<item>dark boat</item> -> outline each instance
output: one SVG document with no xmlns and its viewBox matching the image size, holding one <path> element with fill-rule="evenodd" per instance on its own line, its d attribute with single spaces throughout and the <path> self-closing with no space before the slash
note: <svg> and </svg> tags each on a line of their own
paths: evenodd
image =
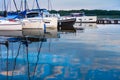
<svg viewBox="0 0 120 80">
<path fill-rule="evenodd" d="M 73 26 L 75 24 L 76 20 L 75 18 L 70 18 L 72 19 L 59 19 L 58 22 L 58 27 L 71 26 Z"/>
</svg>

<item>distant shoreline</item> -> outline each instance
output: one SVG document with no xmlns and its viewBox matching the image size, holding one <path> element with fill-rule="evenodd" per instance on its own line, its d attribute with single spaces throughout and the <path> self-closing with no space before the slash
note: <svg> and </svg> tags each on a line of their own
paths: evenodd
<svg viewBox="0 0 120 80">
<path fill-rule="evenodd" d="M 50 10 L 50 13 L 58 13 L 62 16 L 65 16 L 70 14 L 71 13 L 77 13 L 84 12 L 86 16 L 97 16 L 99 18 L 120 18 L 120 10 L 88 10 L 83 9 L 79 10 Z M 0 11 L 0 17 L 3 13 L 3 11 Z"/>
<path fill-rule="evenodd" d="M 98 16 L 98 18 L 120 18 L 120 10 L 86 10 L 82 9 L 80 10 L 58 10 L 60 11 L 52 10 L 49 12 L 54 13 L 58 13 L 62 16 L 65 16 L 70 14 L 71 13 L 77 13 L 84 12 L 86 16 Z"/>
</svg>

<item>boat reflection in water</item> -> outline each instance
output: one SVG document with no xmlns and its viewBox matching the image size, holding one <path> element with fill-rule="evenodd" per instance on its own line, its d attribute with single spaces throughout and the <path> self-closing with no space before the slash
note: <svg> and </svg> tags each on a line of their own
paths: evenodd
<svg viewBox="0 0 120 80">
<path fill-rule="evenodd" d="M 22 36 L 22 31 L 10 31 L 6 30 L 8 31 L 0 31 L 0 36 L 11 37 L 17 37 Z"/>
<path fill-rule="evenodd" d="M 51 39 L 57 38 L 58 38 L 57 30 L 55 27 L 54 29 L 48 28 L 45 32 L 42 30 L 37 30 L 31 29 L 33 30 L 27 29 L 23 30 L 22 32 L 18 31 L 13 31 L 13 33 L 8 31 L 6 34 L 2 33 L 0 35 L 1 35 L 0 42 L 0 65 L 1 63 L 0 70 L 0 79 L 9 80 L 15 80 L 15 79 L 19 80 L 23 79 L 28 80 L 31 78 L 32 79 L 38 79 L 42 76 L 37 76 L 39 75 L 43 75 L 43 78 L 47 72 L 43 73 L 42 69 L 48 70 L 46 69 L 48 65 L 48 69 L 49 67 L 48 63 L 52 63 L 54 57 L 57 57 L 55 56 L 45 52 L 41 52 L 42 47 L 44 43 L 42 42 L 47 42 L 47 38 L 48 40 L 49 38 L 51 42 L 52 41 Z M 49 45 L 50 47 L 50 43 L 49 41 Z M 39 73 L 39 74 L 36 73 L 40 72 Z"/>
<path fill-rule="evenodd" d="M 44 37 L 42 36 L 49 38 L 56 38 L 57 36 L 57 28 L 46 28 L 46 30 L 40 29 L 24 29 L 21 31 L 0 31 L 0 36 L 4 36 L 7 37 L 5 36 L 10 37 L 23 37 L 27 36 L 32 37 Z"/>
<path fill-rule="evenodd" d="M 22 32 L 14 34 L 4 34 L 0 33 L 1 37 L 0 38 L 0 79 L 7 80 L 58 80 L 118 80 L 120 79 L 119 74 L 120 76 L 119 58 L 119 50 L 113 53 L 110 51 L 103 50 L 97 47 L 102 47 L 100 46 L 94 47 L 94 44 L 97 45 L 100 44 L 95 40 L 94 36 L 96 35 L 100 35 L 100 33 L 98 34 L 91 34 L 90 31 L 88 35 L 85 31 L 86 30 L 87 32 L 87 28 L 86 28 L 82 30 L 77 30 L 72 26 L 65 26 L 67 27 L 62 27 L 57 29 L 49 28 L 45 30 L 47 31 L 41 30 L 36 30 L 24 29 Z M 90 41 L 94 41 L 93 45 L 89 45 L 91 44 L 86 42 L 90 40 L 88 39 L 93 39 Z M 104 38 L 104 35 L 103 38 L 98 38 L 103 40 L 101 41 L 104 41 L 107 37 Z M 83 31 L 83 33 L 79 33 L 79 31 Z M 95 44 L 96 41 L 97 44 Z M 96 50 L 93 49 L 97 48 L 96 49 Z M 74 34 L 76 35 L 71 35 Z M 83 36 L 86 35 L 85 37 Z"/>
<path fill-rule="evenodd" d="M 35 37 L 33 36 L 37 37 L 41 37 L 52 38 L 57 38 L 58 34 L 57 33 L 57 28 L 47 28 L 46 30 L 32 29 L 23 29 L 22 35 L 23 34 L 24 36 L 28 36 Z"/>
<path fill-rule="evenodd" d="M 73 33 L 71 32 L 76 33 L 76 29 L 72 26 L 64 26 L 62 27 L 58 27 L 58 31 L 61 32 L 65 32 L 65 33 L 69 32 Z"/>
<path fill-rule="evenodd" d="M 73 73 L 70 74 L 69 70 L 70 70 L 70 67 L 69 66 L 71 65 L 70 60 L 69 58 L 73 56 L 66 56 L 58 54 L 57 55 L 55 51 L 52 51 L 56 48 L 49 48 L 53 45 L 52 44 L 51 42 L 56 41 L 57 38 L 59 38 L 58 34 L 57 29 L 52 29 L 48 28 L 45 33 L 43 30 L 37 30 L 23 29 L 23 31 L 22 32 L 18 32 L 11 35 L 10 33 L 2 34 L 0 34 L 2 36 L 8 36 L 6 37 L 1 37 L 0 40 L 0 64 L 1 62 L 0 71 L 0 79 L 14 80 L 17 79 L 21 80 L 22 79 L 34 80 L 39 79 L 47 79 L 45 80 L 52 79 L 56 79 L 56 78 L 60 79 L 64 78 L 68 79 L 72 77 L 69 76 L 73 75 L 77 77 L 75 78 L 79 78 L 79 75 L 77 75 Z M 69 27 L 69 29 L 64 28 L 59 31 L 64 32 L 76 32 L 74 28 L 73 27 Z M 73 69 L 74 68 L 71 68 L 72 70 L 70 71 L 79 73 L 78 68 Z M 64 77 L 65 76 L 67 77 Z"/>
<path fill-rule="evenodd" d="M 95 23 L 76 23 L 73 25 L 75 29 L 87 29 L 85 28 L 92 29 L 97 28 L 97 24 Z"/>
</svg>

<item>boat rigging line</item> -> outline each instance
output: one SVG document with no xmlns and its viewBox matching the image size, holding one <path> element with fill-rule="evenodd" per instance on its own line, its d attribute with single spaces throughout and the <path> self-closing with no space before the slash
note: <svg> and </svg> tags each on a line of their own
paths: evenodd
<svg viewBox="0 0 120 80">
<path fill-rule="evenodd" d="M 27 60 L 28 67 L 27 65 L 28 73 L 28 80 L 30 80 L 30 73 L 29 66 L 30 62 L 29 64 L 29 58 L 28 53 L 29 55 L 28 50 L 28 45 L 29 47 L 27 40 L 28 42 L 27 38 L 28 37 L 25 38 L 26 40 L 25 39 L 26 43 L 25 41 L 26 48 Z"/>
<path fill-rule="evenodd" d="M 13 74 L 15 70 L 16 66 L 16 61 L 18 57 L 20 52 L 21 44 L 22 44 L 20 40 L 19 48 L 18 49 L 17 54 L 14 61 L 14 67 L 12 73 L 12 78 L 11 79 L 13 80 Z"/>
<path fill-rule="evenodd" d="M 14 5 L 18 13 L 18 11 L 17 5 L 15 1 L 15 0 L 13 0 Z"/>
</svg>

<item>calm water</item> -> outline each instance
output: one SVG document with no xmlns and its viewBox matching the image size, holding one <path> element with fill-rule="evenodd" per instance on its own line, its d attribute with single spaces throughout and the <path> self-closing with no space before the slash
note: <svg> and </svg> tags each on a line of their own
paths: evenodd
<svg viewBox="0 0 120 80">
<path fill-rule="evenodd" d="M 14 32 L 8 31 L 0 31 L 0 80 L 120 80 L 120 25 L 105 25 L 87 24 L 83 24 L 78 28 L 79 24 L 78 23 L 75 27 L 78 29 L 74 29 L 73 27 L 65 28 L 61 28 L 61 30 L 53 29 L 49 28 L 45 34 L 43 30 L 33 30 L 13 31 Z"/>
</svg>

